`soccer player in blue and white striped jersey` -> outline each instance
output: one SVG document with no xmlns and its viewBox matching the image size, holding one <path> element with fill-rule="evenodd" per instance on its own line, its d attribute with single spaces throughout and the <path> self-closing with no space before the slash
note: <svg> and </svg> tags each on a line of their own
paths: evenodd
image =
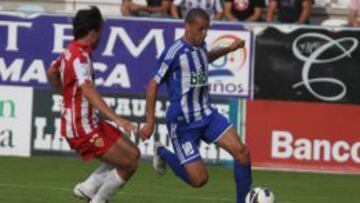
<svg viewBox="0 0 360 203">
<path fill-rule="evenodd" d="M 234 158 L 234 171 L 237 188 L 237 203 L 245 203 L 245 197 L 251 186 L 251 170 L 249 153 L 247 148 L 241 141 L 230 121 L 223 116 L 214 108 L 210 105 L 208 78 L 208 64 L 218 58 L 239 48 L 243 48 L 245 45 L 244 40 L 236 39 L 231 45 L 208 52 L 206 48 L 205 40 L 210 24 L 210 19 L 207 13 L 201 9 L 197 8 L 190 11 L 185 19 L 185 35 L 164 51 L 159 60 L 155 74 L 148 84 L 146 98 L 147 102 L 146 123 L 140 132 L 140 136 L 145 139 L 149 138 L 153 131 L 155 121 L 154 116 L 156 96 L 160 85 L 166 82 L 170 103 L 166 115 L 167 126 L 175 153 L 174 154 L 161 145 L 157 144 L 154 159 L 154 165 L 157 170 L 163 169 L 165 163 L 170 166 L 174 173 L 191 186 L 196 187 L 200 187 L 207 183 L 208 177 L 207 170 L 204 163 L 201 158 L 198 147 L 201 139 L 208 143 L 213 143 L 229 152 Z"/>
</svg>

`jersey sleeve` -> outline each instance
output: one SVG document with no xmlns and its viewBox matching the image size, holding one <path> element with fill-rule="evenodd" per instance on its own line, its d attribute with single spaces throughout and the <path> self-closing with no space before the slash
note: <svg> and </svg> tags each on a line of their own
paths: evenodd
<svg viewBox="0 0 360 203">
<path fill-rule="evenodd" d="M 79 56 L 75 58 L 73 62 L 73 66 L 76 78 L 80 86 L 84 84 L 86 80 L 92 82 L 91 66 L 91 62 L 89 59 L 82 55 L 79 55 Z"/>
<path fill-rule="evenodd" d="M 155 81 L 159 84 L 163 83 L 165 81 L 169 74 L 170 68 L 173 63 L 174 58 L 175 58 L 174 54 L 169 52 L 166 50 L 165 50 L 160 57 L 160 59 L 159 59 L 154 72 L 154 76 L 153 77 Z"/>
</svg>

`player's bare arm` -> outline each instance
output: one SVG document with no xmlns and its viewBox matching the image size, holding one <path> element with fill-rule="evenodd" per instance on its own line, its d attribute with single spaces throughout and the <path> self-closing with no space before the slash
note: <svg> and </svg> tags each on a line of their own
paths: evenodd
<svg viewBox="0 0 360 203">
<path fill-rule="evenodd" d="M 96 108 L 104 115 L 108 118 L 113 121 L 118 125 L 122 127 L 126 130 L 127 133 L 131 133 L 131 131 L 136 132 L 137 128 L 129 121 L 125 119 L 122 118 L 113 112 L 113 111 L 105 102 L 102 97 L 94 87 L 90 81 L 85 81 L 83 85 L 81 87 L 82 90 L 84 95 L 92 105 Z"/>
<path fill-rule="evenodd" d="M 140 136 L 143 140 L 148 139 L 149 139 L 154 129 L 155 119 L 154 115 L 155 113 L 155 107 L 158 89 L 158 85 L 154 79 L 151 79 L 149 82 L 146 93 L 146 104 L 147 102 L 146 111 L 146 122 L 142 129 L 141 129 L 139 134 Z"/>
<path fill-rule="evenodd" d="M 58 70 L 57 64 L 53 63 L 48 69 L 47 71 L 47 75 L 51 83 L 54 87 L 59 93 L 62 93 L 62 86 L 61 82 L 60 73 Z"/>
<path fill-rule="evenodd" d="M 208 55 L 207 53 L 209 63 L 213 62 L 214 61 L 220 57 L 221 57 L 229 53 L 245 46 L 245 41 L 239 38 L 235 38 L 234 40 L 229 46 L 225 47 L 214 48 L 214 49 L 208 52 Z"/>
</svg>

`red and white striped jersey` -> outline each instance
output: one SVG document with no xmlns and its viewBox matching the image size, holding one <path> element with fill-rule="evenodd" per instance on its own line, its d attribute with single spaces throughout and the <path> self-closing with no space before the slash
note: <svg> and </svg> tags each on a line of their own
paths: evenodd
<svg viewBox="0 0 360 203">
<path fill-rule="evenodd" d="M 99 119 L 97 111 L 88 101 L 83 94 L 81 87 L 85 81 L 89 81 L 94 84 L 93 69 L 91 59 L 91 48 L 89 47 L 80 45 L 77 41 L 73 41 L 68 45 L 66 50 L 62 53 L 55 62 L 55 66 L 57 67 L 61 74 L 63 98 L 63 104 L 61 116 L 61 135 L 69 139 L 82 137 L 93 133 L 98 127 Z"/>
</svg>

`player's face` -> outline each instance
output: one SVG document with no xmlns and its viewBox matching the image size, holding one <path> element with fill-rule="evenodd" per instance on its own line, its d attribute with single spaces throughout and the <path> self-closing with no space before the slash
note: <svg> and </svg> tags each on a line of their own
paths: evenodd
<svg viewBox="0 0 360 203">
<path fill-rule="evenodd" d="M 191 37 L 191 41 L 193 42 L 195 46 L 199 46 L 200 45 L 204 42 L 207 35 L 207 32 L 210 26 L 210 22 L 208 20 L 198 17 L 199 18 L 195 18 L 193 22 L 187 23 L 185 27 L 186 31 L 189 32 L 189 37 Z"/>
</svg>

